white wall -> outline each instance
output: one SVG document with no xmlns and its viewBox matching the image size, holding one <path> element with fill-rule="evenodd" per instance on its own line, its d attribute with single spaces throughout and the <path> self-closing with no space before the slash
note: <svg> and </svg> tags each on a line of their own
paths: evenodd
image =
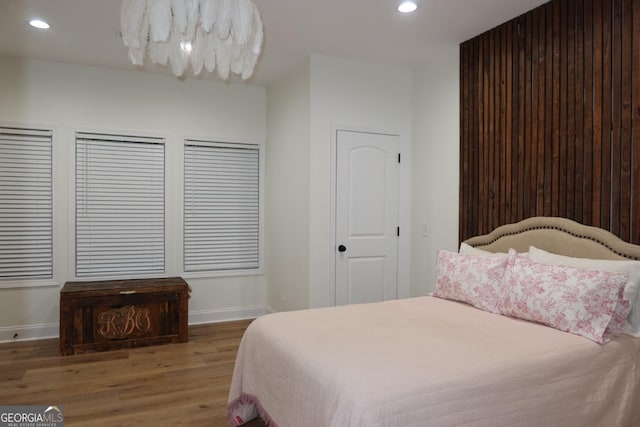
<svg viewBox="0 0 640 427">
<path fill-rule="evenodd" d="M 414 231 L 412 245 L 412 295 L 423 295 L 433 290 L 437 252 L 440 249 L 457 250 L 458 232 L 459 156 L 459 46 L 453 45 L 435 49 L 427 62 L 414 70 L 414 134 L 413 157 L 413 225 Z M 426 223 L 426 236 L 423 236 L 423 227 Z"/>
<path fill-rule="evenodd" d="M 261 142 L 266 140 L 266 92 L 263 88 L 192 79 L 181 81 L 171 76 L 64 64 L 53 62 L 0 57 L 0 124 L 49 125 L 54 126 L 54 169 L 57 173 L 54 193 L 56 254 L 55 271 L 56 286 L 41 288 L 0 290 L 0 340 L 12 337 L 15 330 L 24 338 L 57 335 L 59 288 L 66 281 L 72 279 L 68 262 L 70 254 L 68 240 L 72 238 L 70 231 L 70 175 L 74 130 L 121 131 L 167 136 L 167 155 L 169 168 L 167 180 L 170 194 L 180 194 L 182 138 L 195 136 Z M 190 322 L 213 321 L 260 314 L 264 309 L 266 277 L 257 275 L 222 278 L 187 279 L 193 289 L 190 305 Z M 180 274 L 179 249 L 179 231 L 169 237 L 167 275 Z M 179 230 L 181 201 L 170 199 L 167 220 L 174 230 Z"/>
<path fill-rule="evenodd" d="M 266 301 L 275 311 L 329 305 L 331 256 L 331 161 L 332 129 L 344 125 L 374 131 L 398 132 L 403 139 L 403 157 L 409 166 L 403 167 L 402 252 L 406 257 L 401 269 L 401 296 L 420 295 L 432 289 L 437 249 L 457 247 L 459 144 L 458 127 L 458 45 L 434 52 L 429 62 L 415 69 L 317 55 L 267 90 L 261 88 L 194 80 L 180 81 L 170 76 L 0 57 L 0 124 L 46 124 L 54 126 L 57 135 L 55 156 L 58 166 L 56 204 L 56 287 L 0 290 L 0 341 L 19 330 L 22 338 L 57 334 L 59 287 L 68 279 L 68 214 L 69 158 L 74 129 L 119 130 L 166 135 L 170 151 L 177 154 L 181 135 L 260 141 L 266 140 L 268 119 L 269 135 L 266 151 L 266 265 L 268 280 L 263 275 L 189 280 L 194 290 L 190 303 L 191 322 L 229 319 L 240 315 L 260 315 Z M 169 274 L 180 273 L 176 253 L 169 255 Z M 174 207 L 167 220 L 179 222 L 180 212 Z M 428 237 L 422 237 L 422 223 L 428 223 Z"/>
<path fill-rule="evenodd" d="M 267 207 L 268 305 L 276 311 L 333 305 L 332 258 L 335 252 L 332 245 L 332 193 L 331 188 L 334 158 L 332 130 L 344 126 L 363 130 L 399 133 L 403 144 L 402 151 L 406 161 L 403 166 L 401 180 L 401 234 L 400 253 L 402 261 L 399 267 L 399 296 L 404 297 L 410 296 L 410 253 L 412 102 L 412 72 L 409 68 L 316 55 L 312 55 L 309 60 L 271 86 L 268 91 Z"/>
<path fill-rule="evenodd" d="M 343 125 L 374 131 L 395 132 L 401 136 L 403 145 L 402 151 L 405 159 L 401 174 L 401 210 L 400 227 L 407 232 L 401 233 L 400 255 L 404 262 L 399 263 L 399 297 L 409 297 L 409 244 L 410 228 L 412 112 L 412 73 L 410 68 L 316 55 L 311 55 L 311 89 L 309 173 L 310 215 L 309 255 L 310 259 L 309 273 L 310 281 L 309 306 L 314 307 L 332 305 L 330 287 L 333 283 L 329 273 L 334 250 L 331 244 L 331 213 L 332 127 Z"/>
<path fill-rule="evenodd" d="M 308 59 L 267 89 L 267 111 L 268 145 L 266 164 L 266 207 L 267 235 L 266 239 L 267 275 L 268 286 L 267 293 L 267 306 L 274 311 L 282 311 L 308 308 L 309 290 L 309 155 L 310 65 Z"/>
</svg>

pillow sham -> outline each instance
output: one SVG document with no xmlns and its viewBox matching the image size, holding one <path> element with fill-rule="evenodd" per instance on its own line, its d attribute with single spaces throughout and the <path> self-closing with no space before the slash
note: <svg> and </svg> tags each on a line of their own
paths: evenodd
<svg viewBox="0 0 640 427">
<path fill-rule="evenodd" d="M 509 258 L 499 258 L 483 256 L 461 254 L 440 250 L 438 254 L 436 272 L 436 283 L 433 295 L 440 298 L 465 302 L 485 311 L 500 314 L 498 307 L 499 301 L 503 294 L 502 286 L 505 269 Z"/>
<path fill-rule="evenodd" d="M 477 248 L 471 246 L 463 242 L 460 246 L 459 253 L 462 254 L 469 255 L 484 256 L 488 256 L 498 258 L 507 258 L 509 253 L 499 252 L 495 253 Z"/>
<path fill-rule="evenodd" d="M 513 250 L 508 259 L 508 265 L 505 271 L 504 284 L 505 293 L 499 308 L 505 315 L 548 325 L 560 330 L 583 336 L 600 344 L 604 344 L 608 340 L 607 329 L 613 317 L 620 292 L 629 280 L 626 274 L 603 271 L 582 269 L 560 265 L 546 264 L 535 262 L 526 257 L 518 256 Z"/>
<path fill-rule="evenodd" d="M 610 332 L 614 334 L 621 332 L 636 337 L 640 337 L 640 261 L 626 260 L 607 260 L 578 258 L 554 254 L 532 246 L 529 249 L 530 259 L 541 263 L 559 265 L 563 265 L 571 267 L 621 273 L 629 275 L 629 280 L 622 293 L 619 297 Z M 623 314 L 626 309 L 625 304 L 631 305 L 631 311 L 625 318 Z"/>
</svg>

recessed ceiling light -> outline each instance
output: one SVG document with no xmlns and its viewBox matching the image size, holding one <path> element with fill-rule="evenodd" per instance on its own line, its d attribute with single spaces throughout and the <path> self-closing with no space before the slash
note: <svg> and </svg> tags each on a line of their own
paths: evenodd
<svg viewBox="0 0 640 427">
<path fill-rule="evenodd" d="M 414 12 L 418 7 L 417 3 L 414 1 L 403 1 L 398 7 L 398 11 L 403 13 L 407 13 Z"/>
<path fill-rule="evenodd" d="M 32 19 L 28 21 L 29 25 L 35 28 L 42 29 L 49 29 L 50 25 L 46 22 L 40 19 Z"/>
</svg>

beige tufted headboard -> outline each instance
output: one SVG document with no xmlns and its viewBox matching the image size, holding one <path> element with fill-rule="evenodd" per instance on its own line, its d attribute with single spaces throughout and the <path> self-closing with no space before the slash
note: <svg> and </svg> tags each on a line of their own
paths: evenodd
<svg viewBox="0 0 640 427">
<path fill-rule="evenodd" d="M 553 217 L 532 217 L 516 223 L 500 226 L 487 235 L 477 236 L 469 239 L 464 242 L 473 247 L 493 252 L 507 252 L 509 248 L 513 248 L 520 252 L 527 252 L 530 245 L 547 251 L 563 255 L 583 258 L 604 259 L 629 259 L 640 260 L 640 247 L 623 241 L 608 231 L 595 227 L 587 226 L 565 218 Z"/>
</svg>

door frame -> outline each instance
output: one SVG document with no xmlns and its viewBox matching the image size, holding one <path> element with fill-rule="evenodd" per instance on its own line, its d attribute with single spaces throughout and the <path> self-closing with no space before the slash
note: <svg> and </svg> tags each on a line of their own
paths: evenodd
<svg viewBox="0 0 640 427">
<path fill-rule="evenodd" d="M 330 305 L 336 306 L 336 226 L 337 168 L 337 146 L 338 140 L 337 135 L 339 131 L 379 134 L 399 137 L 401 157 L 399 176 L 399 197 L 398 216 L 400 231 L 398 242 L 397 281 L 397 299 L 410 297 L 410 272 L 411 220 L 411 146 L 407 139 L 399 132 L 359 126 L 331 123 L 331 154 L 330 177 L 330 198 L 329 251 L 330 255 L 329 270 L 330 283 L 329 288 L 329 301 Z"/>
</svg>

